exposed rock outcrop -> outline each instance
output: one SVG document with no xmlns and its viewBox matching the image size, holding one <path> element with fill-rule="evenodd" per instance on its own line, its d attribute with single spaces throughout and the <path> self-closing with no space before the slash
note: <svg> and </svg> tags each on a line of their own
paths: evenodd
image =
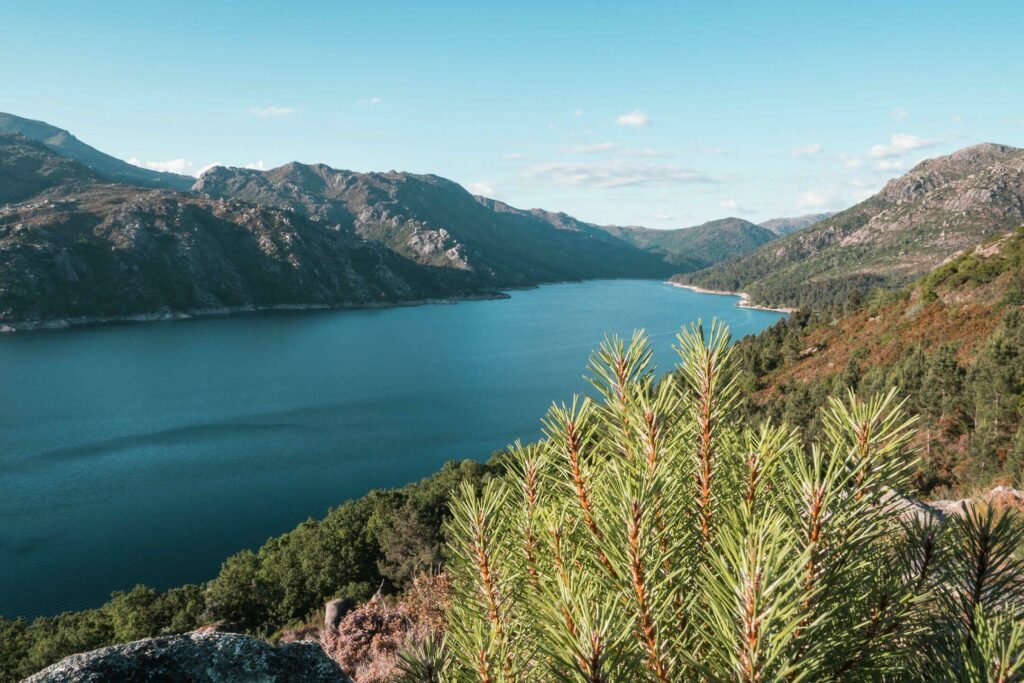
<svg viewBox="0 0 1024 683">
<path fill-rule="evenodd" d="M 26 679 L 24 683 L 106 683 L 112 681 L 129 681 L 135 683 L 168 683 L 174 681 L 187 681 L 197 683 L 352 683 L 337 664 L 328 657 L 316 642 L 297 642 L 274 646 L 263 640 L 239 634 L 195 633 L 146 639 L 71 656 Z"/>
</svg>

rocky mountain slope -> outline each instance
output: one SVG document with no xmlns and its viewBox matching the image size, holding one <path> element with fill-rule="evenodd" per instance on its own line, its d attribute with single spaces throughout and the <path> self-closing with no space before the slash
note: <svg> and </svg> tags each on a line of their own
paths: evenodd
<svg viewBox="0 0 1024 683">
<path fill-rule="evenodd" d="M 757 303 L 794 306 L 826 304 L 843 300 L 850 291 L 864 291 L 874 286 L 897 287 L 932 269 L 963 249 L 975 246 L 992 236 L 1024 224 L 1024 150 L 1003 145 L 981 144 L 941 157 L 922 162 L 900 178 L 893 179 L 876 195 L 807 229 L 783 237 L 747 255 L 692 274 L 679 276 L 678 281 L 713 289 L 747 291 Z"/>
<path fill-rule="evenodd" d="M 660 257 L 684 271 L 701 269 L 728 259 L 750 252 L 775 239 L 776 234 L 770 230 L 739 218 L 729 217 L 686 228 L 669 230 L 660 230 L 638 227 L 601 226 L 603 230 L 643 250 Z"/>
<path fill-rule="evenodd" d="M 801 230 L 810 226 L 833 215 L 835 212 L 826 212 L 824 213 L 814 213 L 791 217 L 784 217 L 772 219 L 759 224 L 765 228 L 780 236 Z"/>
<path fill-rule="evenodd" d="M 474 197 L 458 184 L 437 176 L 405 173 L 361 173 L 293 162 L 266 172 L 218 166 L 204 174 L 193 187 L 198 194 L 216 198 L 231 198 L 281 208 L 333 225 L 340 230 L 384 245 L 398 254 L 424 265 L 464 272 L 482 285 L 502 287 L 527 285 L 562 280 L 611 277 L 667 277 L 675 270 L 658 257 L 644 253 L 588 224 L 575 221 L 556 223 L 537 213 L 516 209 L 497 201 Z"/>
<path fill-rule="evenodd" d="M 457 270 L 426 267 L 377 244 L 288 210 L 134 186 L 110 181 L 79 164 L 56 155 L 45 146 L 18 136 L 0 136 L 0 178 L 18 180 L 0 185 L 0 288 L 0 325 L 19 327 L 86 320 L 297 306 L 372 305 L 443 297 L 495 294 Z"/>
<path fill-rule="evenodd" d="M 113 179 L 141 186 L 182 190 L 188 190 L 194 181 L 194 177 L 155 171 L 138 167 L 104 153 L 82 142 L 69 132 L 46 123 L 0 112 L 0 134 L 17 134 L 42 143 L 61 156 L 78 162 Z"/>
</svg>

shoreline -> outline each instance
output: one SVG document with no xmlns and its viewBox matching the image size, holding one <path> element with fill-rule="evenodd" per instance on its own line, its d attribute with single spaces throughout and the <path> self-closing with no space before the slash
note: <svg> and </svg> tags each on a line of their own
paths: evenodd
<svg viewBox="0 0 1024 683">
<path fill-rule="evenodd" d="M 669 285 L 690 290 L 698 293 L 720 295 L 737 296 L 740 300 L 736 303 L 737 307 L 763 311 L 790 314 L 794 313 L 799 309 L 784 307 L 771 307 L 754 304 L 750 302 L 750 296 L 748 293 L 739 291 L 715 290 L 669 281 L 664 281 Z"/>
<path fill-rule="evenodd" d="M 78 327 L 133 323 L 184 321 L 188 320 L 270 312 L 360 310 L 431 305 L 452 305 L 465 301 L 498 300 L 511 298 L 507 291 L 527 290 L 548 284 L 557 284 L 576 281 L 570 280 L 507 288 L 503 291 L 435 298 L 414 299 L 403 301 L 332 304 L 279 304 L 263 306 L 250 305 L 179 311 L 164 309 L 159 311 L 119 316 L 82 316 L 41 320 L 23 320 L 0 323 L 0 335 L 21 332 L 56 330 Z M 737 291 L 715 290 L 664 280 L 665 284 L 704 294 L 738 296 L 737 307 L 778 313 L 791 314 L 798 310 L 793 308 L 761 306 L 751 303 L 749 294 Z"/>
<path fill-rule="evenodd" d="M 0 334 L 67 329 L 75 327 L 96 326 L 125 323 L 169 322 L 271 312 L 351 310 L 360 310 L 445 304 L 453 305 L 463 301 L 498 300 L 510 298 L 504 291 L 475 295 L 417 299 L 404 301 L 331 304 L 279 304 L 264 306 L 251 305 L 180 311 L 165 309 L 161 311 L 120 316 L 82 316 L 33 321 L 27 320 L 0 323 Z"/>
</svg>

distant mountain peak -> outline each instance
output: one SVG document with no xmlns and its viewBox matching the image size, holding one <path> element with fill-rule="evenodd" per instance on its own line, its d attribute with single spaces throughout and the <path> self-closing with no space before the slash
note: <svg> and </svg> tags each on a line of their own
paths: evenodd
<svg viewBox="0 0 1024 683">
<path fill-rule="evenodd" d="M 44 122 L 0 112 L 0 134 L 19 134 L 42 143 L 59 155 L 72 159 L 112 179 L 136 185 L 182 190 L 188 190 L 194 181 L 192 177 L 172 173 L 160 172 L 138 167 L 104 153 L 82 142 L 68 131 Z"/>
<path fill-rule="evenodd" d="M 833 215 L 835 212 L 821 212 L 789 217 L 781 217 L 762 222 L 760 225 L 778 235 L 784 235 L 801 230 L 810 226 Z"/>
<path fill-rule="evenodd" d="M 739 259 L 678 278 L 688 283 L 715 289 L 743 290 L 759 302 L 778 305 L 820 305 L 840 302 L 852 291 L 862 292 L 875 287 L 899 287 L 935 267 L 960 250 L 971 248 L 995 235 L 1024 224 L 1024 149 L 984 142 L 919 163 L 902 176 L 889 181 L 878 193 L 854 206 L 786 236 Z"/>
</svg>

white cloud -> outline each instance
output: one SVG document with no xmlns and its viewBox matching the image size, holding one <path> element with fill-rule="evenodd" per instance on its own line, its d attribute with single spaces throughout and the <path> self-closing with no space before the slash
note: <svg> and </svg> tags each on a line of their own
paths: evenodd
<svg viewBox="0 0 1024 683">
<path fill-rule="evenodd" d="M 925 139 L 915 135 L 907 134 L 896 134 L 891 137 L 889 144 L 881 144 L 872 146 L 869 151 L 869 156 L 876 158 L 885 158 L 898 157 L 906 154 L 912 151 L 929 147 L 936 145 L 939 141 Z"/>
<path fill-rule="evenodd" d="M 476 182 L 472 182 L 467 184 L 466 188 L 471 194 L 489 197 L 493 197 L 496 193 L 493 185 L 488 182 L 480 181 Z"/>
<path fill-rule="evenodd" d="M 839 158 L 845 168 L 852 169 L 860 168 L 863 164 L 863 160 L 857 157 L 841 154 Z"/>
<path fill-rule="evenodd" d="M 374 106 L 380 104 L 382 101 L 380 97 L 373 96 L 375 97 L 364 98 L 357 101 L 357 106 Z"/>
<path fill-rule="evenodd" d="M 676 155 L 667 151 L 650 148 L 644 149 L 625 149 L 621 152 L 623 156 L 635 156 L 653 158 L 668 158 Z"/>
<path fill-rule="evenodd" d="M 252 106 L 249 110 L 252 115 L 263 117 L 285 116 L 295 114 L 296 110 L 292 107 L 270 106 Z"/>
<path fill-rule="evenodd" d="M 573 111 L 573 116 L 580 117 L 584 116 L 584 112 L 585 113 L 583 109 L 578 108 Z"/>
<path fill-rule="evenodd" d="M 631 112 L 621 115 L 616 119 L 616 123 L 621 126 L 636 127 L 641 127 L 649 125 L 651 121 L 650 116 L 646 113 L 638 109 L 636 109 Z"/>
<path fill-rule="evenodd" d="M 878 170 L 887 172 L 903 170 L 907 165 L 905 161 L 901 159 L 881 159 L 874 162 L 873 167 Z"/>
<path fill-rule="evenodd" d="M 193 163 L 183 158 L 174 159 L 165 161 L 144 161 L 133 158 L 128 160 L 130 164 L 156 171 L 173 173 L 187 175 L 192 173 Z"/>
<path fill-rule="evenodd" d="M 695 154 L 708 155 L 722 155 L 726 153 L 723 148 L 715 146 L 697 146 L 691 151 Z"/>
<path fill-rule="evenodd" d="M 670 214 L 664 213 L 656 213 L 652 215 L 653 220 L 664 221 L 672 221 L 676 220 L 676 217 Z"/>
<path fill-rule="evenodd" d="M 800 146 L 791 151 L 792 156 L 803 157 L 817 155 L 823 151 L 822 145 L 815 143 Z"/>
<path fill-rule="evenodd" d="M 825 208 L 834 203 L 836 199 L 835 193 L 827 191 L 821 191 L 811 190 L 802 193 L 795 204 L 801 209 L 818 209 Z"/>
<path fill-rule="evenodd" d="M 214 162 L 205 165 L 199 168 L 194 174 L 196 177 L 200 177 L 207 171 L 215 167 L 222 166 L 221 162 Z"/>
<path fill-rule="evenodd" d="M 564 152 L 572 154 L 592 154 L 609 152 L 620 148 L 618 144 L 610 142 L 600 142 L 596 143 L 584 144 L 563 148 Z"/>
<path fill-rule="evenodd" d="M 194 162 L 182 158 L 164 161 L 144 161 L 133 158 L 128 160 L 128 163 L 144 168 L 157 171 L 168 172 L 198 177 L 212 168 L 226 165 L 219 161 L 204 164 L 197 167 Z M 267 170 L 263 160 L 244 164 L 242 168 L 257 170 Z"/>
<path fill-rule="evenodd" d="M 905 120 L 909 118 L 909 114 L 905 108 L 901 107 L 895 107 L 890 110 L 890 115 L 894 118 L 898 120 Z"/>
<path fill-rule="evenodd" d="M 504 155 L 502 159 L 511 160 L 519 160 L 531 158 L 529 154 L 518 152 L 513 152 Z"/>
<path fill-rule="evenodd" d="M 743 207 L 737 200 L 729 198 L 731 199 L 724 199 L 719 201 L 719 207 L 731 212 L 739 214 L 750 214 L 757 213 L 756 211 Z"/>
<path fill-rule="evenodd" d="M 958 114 L 954 114 L 951 118 L 951 122 L 955 124 L 960 124 L 964 121 L 962 115 Z"/>
<path fill-rule="evenodd" d="M 672 164 L 638 163 L 623 159 L 610 159 L 590 162 L 549 162 L 536 165 L 525 172 L 525 177 L 537 183 L 573 187 L 611 188 L 641 185 L 685 185 L 701 183 L 715 183 L 717 179 L 704 173 L 685 168 Z"/>
</svg>

